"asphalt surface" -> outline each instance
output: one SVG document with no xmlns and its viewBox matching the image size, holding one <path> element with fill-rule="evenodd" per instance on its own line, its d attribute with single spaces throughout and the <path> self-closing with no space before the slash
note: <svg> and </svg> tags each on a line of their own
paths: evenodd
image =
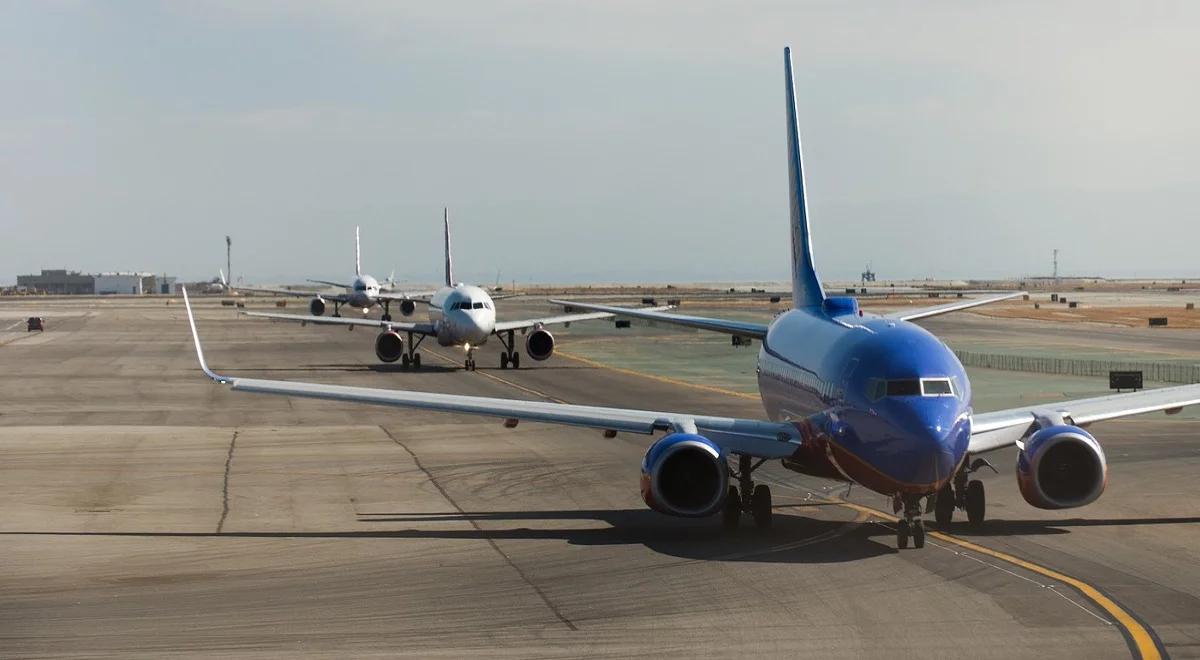
<svg viewBox="0 0 1200 660">
<path fill-rule="evenodd" d="M 319 656 L 670 657 L 1130 657 L 1134 650 L 1114 616 L 1077 589 L 1033 570 L 934 537 L 924 550 L 897 551 L 887 517 L 838 503 L 847 488 L 766 465 L 758 473 L 775 491 L 776 525 L 768 532 L 721 533 L 716 520 L 675 520 L 646 510 L 637 493 L 637 467 L 650 439 L 525 423 L 511 430 L 492 420 L 234 393 L 199 373 L 179 302 L 117 300 L 85 303 L 0 303 L 0 331 L 24 314 L 47 317 L 47 333 L 0 332 L 0 540 L 0 655 L 7 657 Z M 1041 511 L 1025 505 L 1015 487 L 1009 453 L 990 456 L 1001 474 L 987 476 L 990 520 L 978 531 L 954 524 L 949 534 L 1059 572 L 1098 589 L 1146 625 L 1173 657 L 1200 657 L 1200 508 L 1195 501 L 1200 422 L 1155 416 L 1093 426 L 1110 457 L 1110 487 L 1097 504 L 1073 511 Z M 477 373 L 461 371 L 461 352 L 426 343 L 421 373 L 377 364 L 370 346 L 374 334 L 241 319 L 206 298 L 198 320 L 211 366 L 234 375 L 761 417 L 756 399 L 642 376 L 560 357 L 502 372 L 494 343 L 480 350 Z M 847 501 L 888 511 L 886 498 L 855 488 Z M 571 330 L 558 333 L 561 349 L 569 353 Z"/>
</svg>

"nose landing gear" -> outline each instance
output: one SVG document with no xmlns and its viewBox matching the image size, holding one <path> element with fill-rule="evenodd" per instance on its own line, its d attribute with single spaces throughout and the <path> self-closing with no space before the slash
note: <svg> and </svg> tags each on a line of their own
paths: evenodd
<svg viewBox="0 0 1200 660">
<path fill-rule="evenodd" d="M 920 504 L 920 496 L 906 495 L 897 497 L 897 504 L 903 508 L 903 516 L 897 524 L 897 549 L 906 549 L 911 538 L 914 548 L 923 548 L 925 543 L 925 530 L 923 521 L 920 517 L 922 510 Z"/>
<path fill-rule="evenodd" d="M 756 463 L 751 463 L 751 457 L 747 455 L 738 455 L 738 469 L 730 475 L 738 479 L 740 492 L 738 486 L 730 486 L 722 513 L 723 526 L 727 529 L 736 529 L 743 512 L 750 513 L 757 528 L 764 529 L 771 527 L 773 513 L 771 492 L 768 486 L 764 484 L 755 485 L 752 478 L 752 472 L 764 463 L 766 459 L 761 459 Z"/>
</svg>

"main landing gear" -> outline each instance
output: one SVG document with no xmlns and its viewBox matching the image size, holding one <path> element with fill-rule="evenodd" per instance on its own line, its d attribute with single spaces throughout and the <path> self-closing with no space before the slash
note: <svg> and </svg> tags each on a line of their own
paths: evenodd
<svg viewBox="0 0 1200 660">
<path fill-rule="evenodd" d="M 752 479 L 752 472 L 764 463 L 766 459 L 761 459 L 756 463 L 751 464 L 752 458 L 747 455 L 738 455 L 738 469 L 731 472 L 731 476 L 737 479 L 739 486 L 730 485 L 722 513 L 723 526 L 727 529 L 736 529 L 743 512 L 750 513 L 757 528 L 764 529 L 771 527 L 773 510 L 770 488 L 764 484 L 755 485 Z"/>
<path fill-rule="evenodd" d="M 341 318 L 340 312 L 340 308 L 343 303 L 336 301 L 332 301 L 334 305 L 334 309 L 332 317 L 337 318 Z"/>
<path fill-rule="evenodd" d="M 948 526 L 951 522 L 956 508 L 966 511 L 969 524 L 973 526 L 981 525 L 985 517 L 986 505 L 985 487 L 982 481 L 969 479 L 969 475 L 985 467 L 997 471 L 985 458 L 978 458 L 973 461 L 968 460 L 955 475 L 952 484 L 947 484 L 935 495 L 935 519 L 940 526 Z"/>
<path fill-rule="evenodd" d="M 501 355 L 500 368 L 507 369 L 511 364 L 511 368 L 516 369 L 520 368 L 520 355 L 515 349 L 514 331 L 510 330 L 505 333 L 497 335 L 505 350 Z"/>
<path fill-rule="evenodd" d="M 392 320 L 392 316 L 390 314 L 389 301 L 382 301 L 384 312 L 381 316 L 381 320 L 384 322 L 389 322 Z"/>
<path fill-rule="evenodd" d="M 421 369 L 421 356 L 415 351 L 428 335 L 421 334 L 414 344 L 414 332 L 407 332 L 408 340 L 405 346 L 406 352 L 401 357 L 401 366 L 405 369 Z"/>
</svg>

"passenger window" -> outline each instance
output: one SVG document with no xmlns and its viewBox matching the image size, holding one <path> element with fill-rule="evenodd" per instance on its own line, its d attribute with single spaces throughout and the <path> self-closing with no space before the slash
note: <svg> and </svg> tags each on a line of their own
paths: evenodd
<svg viewBox="0 0 1200 660">
<path fill-rule="evenodd" d="M 919 396 L 922 394 L 920 381 L 917 379 L 902 379 L 900 380 L 891 380 L 887 382 L 886 392 L 887 396 Z"/>
</svg>

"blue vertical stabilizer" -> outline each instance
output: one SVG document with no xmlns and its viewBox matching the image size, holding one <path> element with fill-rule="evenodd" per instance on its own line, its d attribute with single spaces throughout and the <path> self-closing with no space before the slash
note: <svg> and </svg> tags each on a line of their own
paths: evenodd
<svg viewBox="0 0 1200 660">
<path fill-rule="evenodd" d="M 820 308 L 825 298 L 821 284 L 814 265 L 805 189 L 791 53 L 790 48 L 785 48 L 785 67 L 787 110 L 788 156 L 792 258 L 793 307 Z"/>
</svg>

